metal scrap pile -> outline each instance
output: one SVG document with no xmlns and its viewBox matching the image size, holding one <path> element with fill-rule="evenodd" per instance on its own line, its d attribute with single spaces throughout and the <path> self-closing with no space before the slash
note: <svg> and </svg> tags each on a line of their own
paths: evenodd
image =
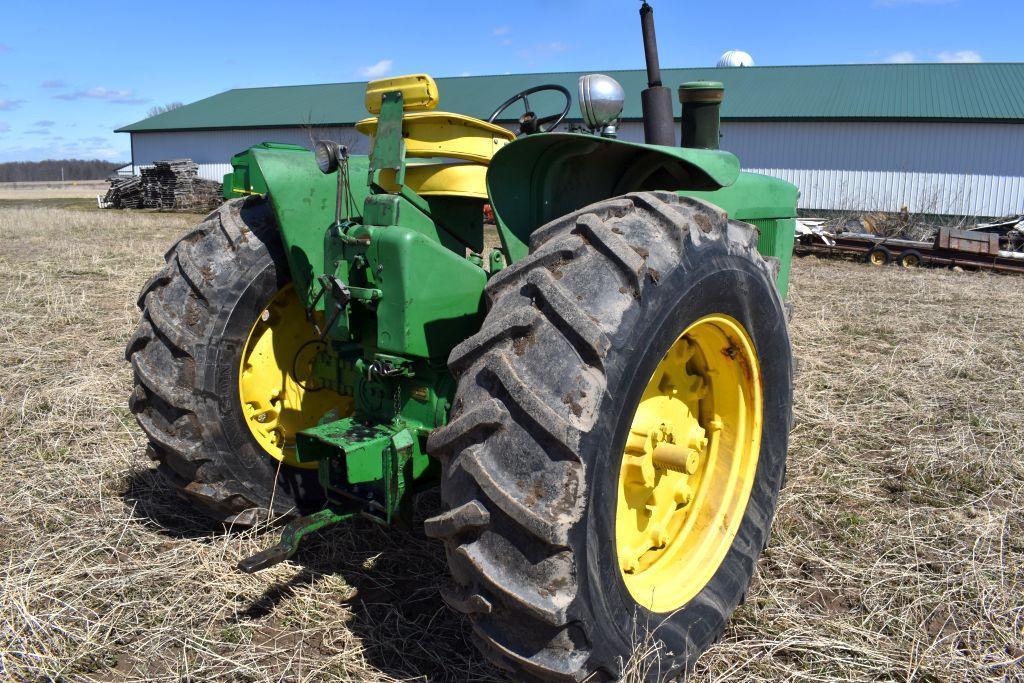
<svg viewBox="0 0 1024 683">
<path fill-rule="evenodd" d="M 828 221 L 825 226 L 832 233 L 851 233 L 876 235 L 880 237 L 913 240 L 931 240 L 941 227 L 929 221 L 926 216 L 910 213 L 905 208 L 896 213 L 877 212 L 842 216 Z"/>
<path fill-rule="evenodd" d="M 1017 215 L 989 223 L 978 224 L 974 229 L 983 232 L 993 233 L 999 235 L 1001 248 L 1005 250 L 1020 252 L 1024 252 L 1024 215 Z"/>
<path fill-rule="evenodd" d="M 200 211 L 212 209 L 221 202 L 221 183 L 198 178 L 198 166 L 190 159 L 158 161 L 152 165 L 141 169 L 141 177 L 111 178 L 111 187 L 100 205 L 111 208 L 149 208 L 174 211 Z"/>
<path fill-rule="evenodd" d="M 943 228 L 994 233 L 999 235 L 1001 250 L 1024 252 L 1024 215 L 1011 216 L 989 223 L 977 223 L 966 217 L 954 222 L 934 222 L 936 217 L 910 213 L 904 209 L 897 213 L 885 213 L 881 212 L 849 215 L 845 215 L 825 220 L 809 220 L 818 231 L 835 235 L 850 234 L 869 235 L 878 238 L 917 241 L 933 241 Z"/>
</svg>

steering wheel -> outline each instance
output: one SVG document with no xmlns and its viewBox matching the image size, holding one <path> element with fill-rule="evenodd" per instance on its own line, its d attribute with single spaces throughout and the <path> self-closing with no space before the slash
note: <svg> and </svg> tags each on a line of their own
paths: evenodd
<svg viewBox="0 0 1024 683">
<path fill-rule="evenodd" d="M 553 131 L 562 123 L 569 111 L 572 100 L 570 92 L 564 86 L 553 84 L 537 86 L 521 91 L 501 104 L 490 116 L 487 120 L 491 124 L 506 110 L 515 103 L 522 100 L 526 110 L 524 114 L 519 117 L 520 134 L 528 135 L 540 132 L 545 133 Z M 543 91 L 554 91 L 562 94 L 565 100 L 565 106 L 560 113 L 543 117 L 539 117 L 532 111 L 529 103 L 528 96 Z"/>
</svg>

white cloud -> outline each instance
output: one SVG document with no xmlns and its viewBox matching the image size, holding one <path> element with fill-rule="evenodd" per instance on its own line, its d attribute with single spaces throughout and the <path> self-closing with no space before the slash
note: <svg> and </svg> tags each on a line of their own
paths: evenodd
<svg viewBox="0 0 1024 683">
<path fill-rule="evenodd" d="M 69 85 L 62 80 L 58 79 L 51 79 L 41 83 L 41 87 L 49 89 L 65 88 Z"/>
<path fill-rule="evenodd" d="M 538 60 L 566 51 L 568 48 L 566 44 L 560 41 L 554 41 L 550 42 L 537 44 L 529 48 L 520 50 L 518 55 L 532 65 L 537 63 Z"/>
<path fill-rule="evenodd" d="M 886 61 L 890 63 L 912 63 L 917 61 L 917 56 L 914 52 L 908 51 L 899 51 L 887 57 Z"/>
<path fill-rule="evenodd" d="M 511 32 L 511 28 L 507 25 L 503 25 L 493 29 L 492 34 L 495 36 L 501 36 L 509 34 Z"/>
<path fill-rule="evenodd" d="M 10 125 L 6 123 L 2 122 L 0 122 L 0 133 L 4 133 L 10 131 Z"/>
<path fill-rule="evenodd" d="M 48 128 L 54 126 L 55 122 L 51 120 L 39 120 L 34 123 L 35 126 L 39 128 Z"/>
<path fill-rule="evenodd" d="M 53 97 L 57 99 L 70 101 L 82 99 L 95 99 L 105 101 L 116 104 L 141 104 L 149 101 L 148 99 L 135 96 L 134 91 L 130 89 L 111 89 L 101 86 L 97 86 L 84 90 L 80 90 L 69 93 L 62 93 Z"/>
<path fill-rule="evenodd" d="M 363 67 L 359 70 L 361 75 L 366 78 L 371 79 L 379 78 L 389 72 L 393 64 L 393 60 L 389 59 L 383 59 L 374 64 Z"/>
<path fill-rule="evenodd" d="M 9 111 L 14 110 L 20 107 L 24 100 L 16 100 L 4 99 L 0 98 L 0 111 Z"/>
<path fill-rule="evenodd" d="M 937 57 L 940 62 L 949 63 L 975 63 L 984 61 L 978 51 L 970 50 L 959 50 L 957 51 L 945 51 L 938 53 Z"/>
<path fill-rule="evenodd" d="M 12 51 L 12 48 L 8 45 L 4 43 L 0 43 L 0 54 L 7 53 Z"/>
<path fill-rule="evenodd" d="M 912 51 L 899 51 L 888 56 L 885 61 L 891 63 L 914 63 L 924 61 L 936 61 L 944 63 L 973 63 L 982 62 L 983 58 L 977 51 L 971 50 L 957 50 L 955 51 L 944 51 L 934 54 L 926 54 L 916 53 Z"/>
</svg>

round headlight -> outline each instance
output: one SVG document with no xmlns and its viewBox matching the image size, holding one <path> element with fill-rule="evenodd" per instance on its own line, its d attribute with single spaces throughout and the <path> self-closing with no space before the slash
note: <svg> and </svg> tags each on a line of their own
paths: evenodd
<svg viewBox="0 0 1024 683">
<path fill-rule="evenodd" d="M 314 153 L 317 165 L 322 173 L 329 174 L 337 170 L 342 152 L 342 148 L 338 143 L 328 140 L 321 140 L 316 142 L 314 149 Z"/>
<path fill-rule="evenodd" d="M 625 96 L 623 88 L 615 79 L 603 74 L 591 74 L 580 77 L 579 82 L 579 102 L 582 116 L 587 126 L 592 130 L 600 129 L 613 123 L 619 118 L 623 109 Z"/>
</svg>

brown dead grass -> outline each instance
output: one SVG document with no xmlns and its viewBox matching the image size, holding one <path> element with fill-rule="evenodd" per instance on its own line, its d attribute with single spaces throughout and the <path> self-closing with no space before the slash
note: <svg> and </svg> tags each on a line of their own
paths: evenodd
<svg viewBox="0 0 1024 683">
<path fill-rule="evenodd" d="M 501 680 L 472 649 L 465 624 L 443 607 L 436 590 L 446 573 L 440 547 L 411 532 L 358 522 L 323 534 L 291 562 L 254 577 L 235 573 L 232 564 L 272 539 L 262 530 L 225 535 L 190 513 L 150 470 L 140 434 L 125 406 L 131 380 L 121 352 L 136 318 L 135 293 L 160 263 L 162 251 L 196 219 L 188 216 L 0 207 L 0 490 L 0 679 L 111 681 L 288 681 Z M 800 364 L 790 465 L 771 550 L 761 563 L 759 577 L 724 638 L 699 663 L 695 679 L 722 681 L 939 681 L 1024 680 L 1024 397 L 1024 278 L 938 271 L 908 272 L 809 259 L 794 265 L 797 311 L 792 332 Z"/>
<path fill-rule="evenodd" d="M 0 183 L 0 200 L 40 200 L 60 198 L 94 198 L 98 195 L 104 195 L 110 185 L 104 180 L 93 180 L 89 181 L 72 181 L 10 182 Z"/>
</svg>

